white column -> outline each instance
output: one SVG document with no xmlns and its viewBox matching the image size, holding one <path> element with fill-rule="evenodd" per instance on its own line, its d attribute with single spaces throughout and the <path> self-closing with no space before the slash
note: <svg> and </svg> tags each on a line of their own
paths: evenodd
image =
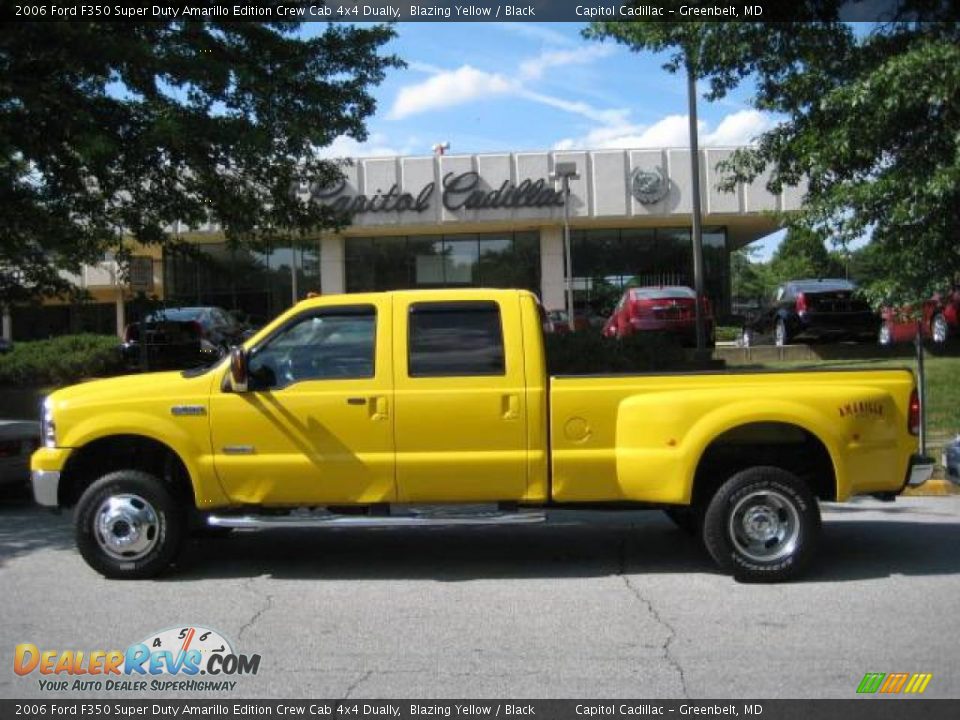
<svg viewBox="0 0 960 720">
<path fill-rule="evenodd" d="M 116 312 L 116 332 L 118 336 L 122 338 L 124 333 L 124 329 L 126 324 L 125 319 L 125 313 L 124 292 L 122 287 L 117 287 Z"/>
<path fill-rule="evenodd" d="M 541 276 L 541 298 L 543 307 L 547 310 L 562 310 L 565 306 L 563 231 L 560 226 L 541 227 L 540 236 Z"/>
<path fill-rule="evenodd" d="M 320 242 L 320 264 L 321 290 L 324 295 L 345 293 L 345 287 L 344 239 L 340 236 L 323 236 Z"/>
<path fill-rule="evenodd" d="M 2 337 L 7 340 L 12 340 L 12 318 L 9 307 L 3 307 L 2 312 Z"/>
</svg>

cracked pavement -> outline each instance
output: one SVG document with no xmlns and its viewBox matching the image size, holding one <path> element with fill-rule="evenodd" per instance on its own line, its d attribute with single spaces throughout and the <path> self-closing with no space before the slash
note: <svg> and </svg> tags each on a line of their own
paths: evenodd
<svg viewBox="0 0 960 720">
<path fill-rule="evenodd" d="M 0 651 L 5 659 L 0 674 L 0 697 L 41 697 L 36 675 L 21 679 L 11 671 L 14 645 L 28 641 L 49 649 L 122 649 L 157 630 L 196 624 L 220 631 L 239 652 L 262 655 L 260 674 L 240 679 L 233 697 L 358 698 L 704 698 L 851 697 L 864 672 L 933 672 L 927 697 L 960 697 L 960 612 L 960 497 L 901 499 L 891 505 L 868 500 L 824 509 L 825 532 L 817 566 L 805 580 L 787 585 L 742 585 L 716 572 L 704 551 L 658 512 L 600 513 L 552 512 L 547 527 L 236 532 L 228 538 L 189 541 L 175 571 L 155 581 L 107 582 L 88 568 L 74 551 L 68 515 L 53 516 L 17 498 L 0 500 Z"/>
</svg>

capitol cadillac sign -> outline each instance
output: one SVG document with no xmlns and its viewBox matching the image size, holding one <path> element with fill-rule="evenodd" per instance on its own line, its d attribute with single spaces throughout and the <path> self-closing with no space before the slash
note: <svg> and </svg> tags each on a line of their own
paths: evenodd
<svg viewBox="0 0 960 720">
<path fill-rule="evenodd" d="M 442 204 L 448 211 L 553 207 L 563 207 L 563 194 L 544 179 L 525 179 L 515 184 L 507 180 L 495 189 L 485 188 L 482 184 L 480 174 L 474 171 L 456 174 L 450 172 L 443 177 L 439 193 Z M 379 189 L 372 195 L 365 194 L 345 195 L 346 181 L 341 180 L 334 185 L 326 187 L 315 186 L 310 189 L 311 199 L 336 211 L 352 215 L 368 213 L 411 212 L 421 213 L 429 209 L 433 198 L 438 192 L 437 183 L 433 181 L 427 183 L 416 192 L 402 191 L 396 182 L 385 193 Z"/>
</svg>

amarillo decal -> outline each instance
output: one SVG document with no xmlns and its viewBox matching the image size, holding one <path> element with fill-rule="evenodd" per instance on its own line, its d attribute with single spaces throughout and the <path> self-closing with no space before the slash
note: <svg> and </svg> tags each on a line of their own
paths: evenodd
<svg viewBox="0 0 960 720">
<path fill-rule="evenodd" d="M 884 415 L 884 408 L 883 403 L 876 401 L 859 401 L 847 403 L 838 408 L 840 417 L 843 418 L 851 416 L 856 417 L 871 417 L 882 418 Z"/>
</svg>

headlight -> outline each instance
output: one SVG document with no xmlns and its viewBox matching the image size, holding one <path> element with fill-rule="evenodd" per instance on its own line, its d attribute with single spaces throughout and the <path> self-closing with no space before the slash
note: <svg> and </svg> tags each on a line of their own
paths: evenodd
<svg viewBox="0 0 960 720">
<path fill-rule="evenodd" d="M 41 415 L 41 437 L 43 445 L 50 448 L 56 447 L 56 432 L 51 403 L 49 397 L 44 400 Z"/>
</svg>

